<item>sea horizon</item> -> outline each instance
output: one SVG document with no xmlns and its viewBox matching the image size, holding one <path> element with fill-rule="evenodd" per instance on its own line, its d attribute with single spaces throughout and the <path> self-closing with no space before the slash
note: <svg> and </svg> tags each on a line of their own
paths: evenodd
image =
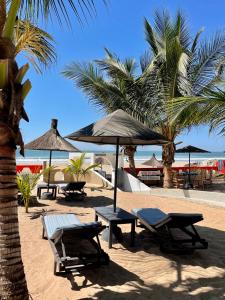
<svg viewBox="0 0 225 300">
<path fill-rule="evenodd" d="M 49 159 L 49 151 L 45 150 L 25 150 L 25 157 L 21 156 L 17 150 L 16 159 L 18 163 L 29 162 L 42 162 Z M 218 160 L 225 160 L 225 152 L 211 152 L 209 153 L 191 153 L 191 161 Z M 140 162 L 150 159 L 154 153 L 158 160 L 162 160 L 162 151 L 152 151 L 138 150 L 135 154 L 135 161 Z M 67 152 L 53 151 L 52 160 L 60 161 L 69 160 L 69 153 Z M 188 161 L 188 153 L 175 153 L 175 161 Z M 92 151 L 83 151 L 86 153 L 107 154 L 113 154 L 116 152 L 112 150 L 100 151 L 96 151 L 90 150 Z M 126 156 L 123 157 L 126 159 Z"/>
</svg>

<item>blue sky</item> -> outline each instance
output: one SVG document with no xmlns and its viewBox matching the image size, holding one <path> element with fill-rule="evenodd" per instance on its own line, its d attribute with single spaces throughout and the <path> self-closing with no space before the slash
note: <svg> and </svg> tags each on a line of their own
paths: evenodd
<svg viewBox="0 0 225 300">
<path fill-rule="evenodd" d="M 111 0 L 106 8 L 100 0 L 97 0 L 96 8 L 97 12 L 96 18 L 88 18 L 88 23 L 80 26 L 73 15 L 73 31 L 69 30 L 66 26 L 63 27 L 54 22 L 48 24 L 47 29 L 55 38 L 55 45 L 58 57 L 57 64 L 52 67 L 41 75 L 36 74 L 31 66 L 28 76 L 32 83 L 33 88 L 25 101 L 25 106 L 30 119 L 29 123 L 22 121 L 21 127 L 25 143 L 32 140 L 45 132 L 50 126 L 51 118 L 57 118 L 59 121 L 58 127 L 61 135 L 66 135 L 103 117 L 103 113 L 98 111 L 95 107 L 90 104 L 84 94 L 74 86 L 72 82 L 64 78 L 60 73 L 66 64 L 69 64 L 71 61 L 82 62 L 104 57 L 104 47 L 108 48 L 119 55 L 121 58 L 130 57 L 138 59 L 143 52 L 148 48 L 144 38 L 143 20 L 146 16 L 151 22 L 155 9 L 167 8 L 173 15 L 177 9 L 181 9 L 186 15 L 191 33 L 194 33 L 203 27 L 205 28 L 203 38 L 211 35 L 218 30 L 224 30 L 224 20 L 225 2 L 222 0 L 213 1 L 193 0 L 184 1 L 180 0 L 172 0 L 168 1 L 164 0 Z M 213 151 L 221 151 L 225 149 L 224 137 L 213 134 L 209 136 L 207 127 L 201 126 L 183 134 L 177 138 L 177 141 L 183 141 L 183 145 L 190 144 Z M 112 146 L 100 146 L 82 143 L 76 143 L 74 144 L 82 150 L 96 149 L 94 150 L 112 149 Z M 20 66 L 24 61 L 23 57 L 18 57 L 18 62 Z"/>
</svg>

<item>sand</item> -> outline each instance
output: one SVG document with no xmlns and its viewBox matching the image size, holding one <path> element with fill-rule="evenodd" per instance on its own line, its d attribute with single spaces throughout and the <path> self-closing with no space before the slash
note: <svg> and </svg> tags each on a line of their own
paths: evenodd
<svg viewBox="0 0 225 300">
<path fill-rule="evenodd" d="M 41 239 L 42 226 L 39 215 L 43 208 L 51 213 L 73 212 L 83 221 L 94 221 L 94 207 L 112 204 L 112 192 L 99 189 L 94 191 L 87 189 L 88 197 L 84 202 L 67 203 L 62 198 L 55 201 L 42 201 L 43 206 L 30 208 L 30 214 L 25 214 L 23 206 L 19 208 L 19 214 L 22 254 L 29 290 L 33 300 L 67 300 L 104 299 L 109 300 L 119 299 L 130 300 L 148 299 L 157 300 L 171 299 L 184 300 L 188 299 L 214 300 L 225 299 L 225 209 L 211 207 L 182 200 L 124 193 L 118 193 L 118 206 L 128 210 L 135 207 L 157 207 L 167 212 L 198 212 L 204 214 L 204 221 L 200 222 L 198 228 L 201 235 L 209 241 L 209 250 L 200 250 L 191 255 L 183 255 L 183 256 L 163 254 L 159 251 L 159 246 L 149 233 L 140 228 L 136 229 L 137 233 L 136 246 L 132 248 L 129 247 L 129 235 L 130 225 L 121 225 L 124 236 L 124 244 L 114 243 L 112 249 L 108 249 L 106 242 L 101 241 L 102 246 L 109 255 L 111 260 L 110 265 L 65 277 L 53 276 L 53 255 L 48 241 Z"/>
</svg>

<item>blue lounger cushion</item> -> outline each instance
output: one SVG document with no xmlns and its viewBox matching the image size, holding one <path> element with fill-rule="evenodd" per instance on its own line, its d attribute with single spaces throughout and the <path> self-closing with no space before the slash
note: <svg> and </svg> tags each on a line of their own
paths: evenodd
<svg viewBox="0 0 225 300">
<path fill-rule="evenodd" d="M 85 223 L 69 225 L 56 228 L 53 234 L 51 235 L 50 239 L 54 240 L 57 239 L 61 238 L 64 232 L 86 229 L 100 228 L 98 227 L 103 225 L 100 223 L 102 222 L 91 222 L 89 223 Z"/>
<path fill-rule="evenodd" d="M 66 226 L 78 225 L 82 224 L 78 218 L 73 214 L 54 214 L 50 215 L 47 215 L 43 216 L 43 220 L 47 237 L 50 239 L 51 239 L 54 233 L 58 228 Z"/>
<path fill-rule="evenodd" d="M 141 220 L 143 224 L 147 227 L 152 226 L 150 227 L 156 228 L 160 227 L 165 224 L 169 222 L 172 218 L 170 216 L 159 209 L 155 208 L 135 208 L 130 211 Z"/>
<path fill-rule="evenodd" d="M 132 209 L 132 213 L 138 217 L 141 222 L 142 223 L 147 227 L 150 229 L 155 228 L 153 229 L 157 229 L 161 227 L 166 224 L 171 228 L 184 227 L 195 224 L 196 223 L 202 220 L 203 220 L 203 218 L 202 214 L 196 213 L 195 214 L 191 213 L 169 213 L 167 214 L 160 210 L 161 209 L 153 208 L 134 208 L 136 209 Z"/>
<path fill-rule="evenodd" d="M 79 219 L 73 214 L 54 214 L 50 215 L 46 215 L 43 217 L 43 221 L 45 229 L 48 239 L 54 240 L 59 238 L 62 236 L 63 232 L 69 231 L 86 228 L 96 228 L 100 226 L 102 226 L 101 222 L 97 222 L 81 223 Z"/>
</svg>

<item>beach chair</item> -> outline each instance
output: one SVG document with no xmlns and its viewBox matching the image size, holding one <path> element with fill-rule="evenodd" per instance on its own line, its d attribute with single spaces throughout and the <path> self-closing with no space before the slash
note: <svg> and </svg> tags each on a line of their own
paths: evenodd
<svg viewBox="0 0 225 300">
<path fill-rule="evenodd" d="M 201 238 L 194 225 L 196 223 L 204 219 L 203 218 L 202 214 L 171 213 L 167 214 L 159 209 L 155 208 L 135 208 L 137 209 L 132 209 L 132 213 L 137 217 L 139 222 L 141 226 L 146 228 L 153 232 L 160 244 L 161 251 L 168 253 L 186 254 L 191 253 L 196 249 L 208 249 L 208 244 L 206 240 Z"/>
<path fill-rule="evenodd" d="M 53 214 L 49 215 L 45 215 L 41 217 L 43 228 L 42 238 L 47 238 L 51 246 L 54 256 L 54 275 L 70 272 L 77 271 L 91 267 L 95 267 L 109 263 L 109 256 L 101 248 L 100 242 L 98 236 L 101 231 L 106 228 L 99 222 L 85 223 L 81 223 L 79 219 L 73 214 Z"/>
<path fill-rule="evenodd" d="M 70 182 L 66 184 L 60 184 L 58 185 L 59 189 L 59 193 L 64 195 L 65 196 L 65 200 L 84 200 L 85 196 L 87 195 L 84 191 L 84 186 L 86 182 L 82 182 L 84 181 L 80 182 Z"/>
</svg>

